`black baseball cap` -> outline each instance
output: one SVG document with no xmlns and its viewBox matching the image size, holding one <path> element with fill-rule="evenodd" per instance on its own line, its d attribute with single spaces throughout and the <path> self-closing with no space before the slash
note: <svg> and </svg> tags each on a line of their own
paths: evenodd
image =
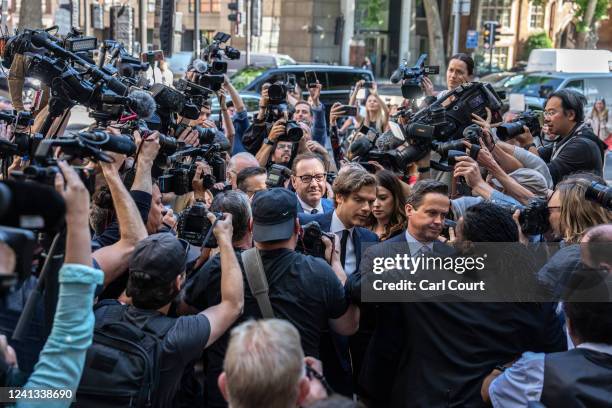
<svg viewBox="0 0 612 408">
<path fill-rule="evenodd" d="M 154 280 L 164 283 L 169 283 L 185 270 L 186 266 L 187 254 L 189 250 L 189 242 L 178 239 L 171 233 L 160 233 L 151 235 L 137 243 L 129 261 L 129 272 L 140 272 L 148 275 Z"/>
<path fill-rule="evenodd" d="M 287 240 L 293 234 L 298 205 L 296 195 L 287 189 L 283 188 L 273 188 L 268 190 L 261 190 L 254 195 L 252 203 L 253 229 L 253 239 L 257 242 L 265 242 L 279 240 Z"/>
</svg>

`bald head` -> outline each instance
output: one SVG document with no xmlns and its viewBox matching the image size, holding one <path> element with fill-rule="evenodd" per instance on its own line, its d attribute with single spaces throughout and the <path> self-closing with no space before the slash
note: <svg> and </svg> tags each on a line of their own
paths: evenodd
<svg viewBox="0 0 612 408">
<path fill-rule="evenodd" d="M 591 228 L 586 231 L 581 241 L 581 254 L 583 263 L 592 268 L 606 270 L 612 273 L 612 251 L 610 251 L 610 246 L 612 243 L 612 224 L 603 224 Z"/>
<path fill-rule="evenodd" d="M 231 183 L 233 189 L 237 189 L 237 174 L 242 170 L 246 168 L 253 167 L 259 167 L 259 163 L 255 157 L 251 154 L 247 152 L 241 152 L 231 157 L 228 163 L 226 171 L 226 177 L 227 181 Z"/>
</svg>

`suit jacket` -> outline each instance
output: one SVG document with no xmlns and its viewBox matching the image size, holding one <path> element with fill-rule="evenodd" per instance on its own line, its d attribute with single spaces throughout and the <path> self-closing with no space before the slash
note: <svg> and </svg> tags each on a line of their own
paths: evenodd
<svg viewBox="0 0 612 408">
<path fill-rule="evenodd" d="M 326 198 L 321 198 L 321 204 L 323 208 L 323 213 L 330 213 L 334 211 L 334 205 L 332 201 Z M 298 201 L 298 213 L 303 214 L 301 213 L 305 213 L 305 212 L 299 200 Z"/>
<path fill-rule="evenodd" d="M 548 352 L 565 349 L 566 339 L 553 304 L 531 303 L 457 302 L 439 302 L 412 302 L 385 304 L 380 308 L 377 330 L 370 344 L 367 363 L 362 370 L 360 380 L 377 401 L 385 400 L 384 407 L 485 407 L 480 395 L 482 380 L 496 365 L 511 361 L 525 351 Z M 434 243 L 434 252 L 445 256 L 452 255 L 452 249 L 441 243 Z M 406 242 L 405 234 L 401 234 L 380 244 Z"/>
<path fill-rule="evenodd" d="M 378 236 L 368 229 L 361 227 L 355 227 L 352 237 L 355 250 L 357 269 L 358 271 L 361 258 L 361 247 L 363 243 L 373 243 L 378 242 Z M 330 233 L 332 217 L 335 211 L 327 212 L 321 214 L 309 214 L 303 213 L 297 214 L 302 225 L 312 221 L 317 221 L 320 225 L 322 230 Z"/>
</svg>

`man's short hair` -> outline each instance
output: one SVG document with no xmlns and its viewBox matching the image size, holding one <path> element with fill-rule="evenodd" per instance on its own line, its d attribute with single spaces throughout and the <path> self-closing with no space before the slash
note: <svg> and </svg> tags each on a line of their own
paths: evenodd
<svg viewBox="0 0 612 408">
<path fill-rule="evenodd" d="M 355 163 L 351 163 L 340 169 L 332 187 L 335 196 L 336 195 L 346 197 L 354 192 L 359 191 L 362 187 L 371 186 L 376 186 L 377 182 L 375 176 L 367 171 L 360 165 Z"/>
<path fill-rule="evenodd" d="M 575 122 L 578 123 L 582 122 L 584 119 L 584 106 L 587 102 L 585 96 L 581 93 L 575 90 L 569 89 L 562 89 L 557 91 L 550 94 L 547 101 L 554 97 L 560 98 L 564 114 L 567 114 L 567 111 L 572 110 L 575 114 Z"/>
<path fill-rule="evenodd" d="M 326 168 L 325 162 L 324 161 L 320 156 L 316 154 L 311 152 L 306 152 L 308 153 L 303 153 L 298 155 L 294 158 L 291 170 L 292 170 L 293 174 L 296 174 L 296 171 L 298 163 L 305 160 L 311 160 L 313 159 L 318 161 L 322 164 L 324 169 Z"/>
<path fill-rule="evenodd" d="M 253 162 L 255 166 L 259 166 L 257 159 L 251 153 L 245 152 L 241 152 L 232 156 L 229 161 L 227 167 L 228 171 L 235 168 L 236 166 L 236 162 L 239 160 L 243 160 Z"/>
<path fill-rule="evenodd" d="M 294 108 L 297 108 L 298 105 L 306 105 L 308 107 L 310 115 L 312 116 L 313 114 L 312 108 L 310 104 L 306 101 L 303 100 L 299 101 L 294 105 Z"/>
<path fill-rule="evenodd" d="M 612 302 L 564 302 L 563 308 L 567 318 L 570 320 L 571 332 L 583 342 L 602 343 L 612 345 Z"/>
<path fill-rule="evenodd" d="M 603 263 L 608 265 L 612 265 L 612 251 L 610 251 L 610 247 L 612 244 L 612 224 L 602 224 L 591 228 L 586 231 L 581 241 L 582 242 L 583 250 L 586 250 L 586 255 L 591 267 L 598 268 Z"/>
<path fill-rule="evenodd" d="M 411 191 L 411 193 L 406 200 L 406 204 L 410 204 L 413 208 L 417 209 L 422 203 L 426 194 L 431 193 L 436 193 L 444 195 L 448 195 L 448 186 L 441 182 L 433 180 L 421 180 L 414 185 Z"/>
<path fill-rule="evenodd" d="M 253 407 L 282 408 L 295 406 L 298 397 L 299 383 L 305 372 L 304 354 L 301 345 L 300 336 L 296 328 L 290 323 L 284 320 L 276 319 L 251 320 L 241 324 L 232 331 L 224 362 L 224 370 L 227 380 L 227 390 L 229 406 L 236 408 Z"/>
<path fill-rule="evenodd" d="M 468 73 L 468 75 L 473 75 L 474 71 L 475 63 L 471 56 L 467 54 L 463 53 L 458 53 L 454 55 L 449 59 L 449 62 L 454 59 L 459 60 L 465 63 L 467 67 Z"/>
<path fill-rule="evenodd" d="M 266 169 L 261 167 L 248 167 L 241 170 L 237 175 L 236 183 L 239 190 L 246 192 L 246 188 L 245 184 L 248 178 L 259 175 L 266 174 Z"/>
<path fill-rule="evenodd" d="M 211 204 L 211 211 L 216 212 L 226 212 L 232 214 L 232 223 L 233 229 L 232 242 L 239 242 L 247 233 L 249 221 L 252 217 L 250 203 L 245 193 L 241 191 L 231 190 L 229 191 L 221 192 L 215 196 Z"/>
</svg>

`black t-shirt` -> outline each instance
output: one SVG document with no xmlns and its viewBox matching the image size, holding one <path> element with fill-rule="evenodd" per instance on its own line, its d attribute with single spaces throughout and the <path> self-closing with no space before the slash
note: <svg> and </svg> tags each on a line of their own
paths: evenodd
<svg viewBox="0 0 612 408">
<path fill-rule="evenodd" d="M 209 321 L 206 316 L 200 314 L 196 315 L 179 317 L 172 328 L 165 335 L 162 344 L 162 353 L 160 367 L 159 385 L 156 391 L 154 407 L 165 407 L 174 406 L 174 402 L 177 397 L 182 376 L 185 369 L 189 364 L 201 356 L 208 341 L 211 330 Z M 146 310 L 133 307 L 129 307 L 124 317 L 136 326 L 142 328 L 150 317 L 160 312 L 153 310 Z"/>
<path fill-rule="evenodd" d="M 260 251 L 269 287 L 269 295 L 275 317 L 290 321 L 300 332 L 303 347 L 306 355 L 318 357 L 319 338 L 320 332 L 328 327 L 328 319 L 337 319 L 346 312 L 348 305 L 342 285 L 329 265 L 322 259 L 309 256 L 287 249 Z M 191 276 L 185 286 L 184 301 L 190 305 L 202 309 L 219 303 L 221 299 L 220 292 L 220 256 L 217 254 L 203 265 L 201 269 Z M 255 299 L 252 295 L 245 277 L 245 303 L 242 321 L 252 317 L 261 319 L 261 313 Z M 242 262 L 239 249 L 235 251 L 242 269 Z"/>
<path fill-rule="evenodd" d="M 554 184 L 558 183 L 567 175 L 579 171 L 584 171 L 593 172 L 601 177 L 602 174 L 603 160 L 602 152 L 590 127 L 584 126 L 580 126 L 573 133 L 557 143 L 557 150 L 562 149 L 556 158 L 552 159 L 554 145 L 545 146 L 539 149 L 539 153 L 542 159 L 546 161 Z"/>
<path fill-rule="evenodd" d="M 290 321 L 299 331 L 305 355 L 319 357 L 319 337 L 322 330 L 328 328 L 328 319 L 334 319 L 343 315 L 348 307 L 343 288 L 330 266 L 323 260 L 285 249 L 270 251 L 260 251 L 270 290 L 269 294 L 275 317 Z M 221 278 L 220 255 L 216 254 L 211 258 L 196 272 L 189 276 L 184 288 L 183 299 L 186 303 L 200 310 L 221 303 Z M 229 330 L 205 350 L 205 368 L 206 372 L 205 393 L 209 407 L 223 407 L 227 405 L 217 387 L 217 377 L 223 370 L 223 362 L 229 340 Z M 243 314 L 234 325 L 238 324 L 251 318 L 261 318 L 261 313 L 255 299 L 252 295 L 247 282 L 241 257 L 241 250 L 235 249 L 236 255 L 243 272 L 243 280 L 245 291 L 245 302 Z"/>
</svg>

